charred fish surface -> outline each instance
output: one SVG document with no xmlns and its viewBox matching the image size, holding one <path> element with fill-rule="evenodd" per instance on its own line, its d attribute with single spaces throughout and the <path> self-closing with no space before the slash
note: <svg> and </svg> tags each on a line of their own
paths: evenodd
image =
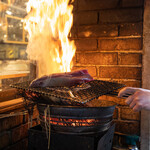
<svg viewBox="0 0 150 150">
<path fill-rule="evenodd" d="M 80 84 L 88 82 L 93 80 L 93 79 L 90 75 L 87 70 L 81 70 L 77 71 L 64 73 L 60 73 L 48 75 L 43 76 L 32 81 L 30 85 L 30 87 L 34 88 L 43 87 L 60 87 L 62 86 L 69 87 Z"/>
</svg>

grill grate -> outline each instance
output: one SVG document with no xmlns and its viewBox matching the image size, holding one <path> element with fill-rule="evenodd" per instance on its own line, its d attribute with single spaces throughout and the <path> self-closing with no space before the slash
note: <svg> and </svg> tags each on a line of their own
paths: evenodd
<svg viewBox="0 0 150 150">
<path fill-rule="evenodd" d="M 37 88 L 31 88 L 29 87 L 30 83 L 30 81 L 25 82 L 21 83 L 17 83 L 10 86 L 14 88 L 20 89 L 22 90 L 24 94 L 23 94 L 24 96 L 26 92 L 30 92 L 35 94 L 38 96 L 54 97 L 57 98 L 61 99 L 61 101 L 65 100 L 67 102 L 82 104 L 84 104 L 87 102 L 97 98 L 100 96 L 105 95 L 120 88 L 126 86 L 124 85 L 119 83 L 106 81 L 98 80 L 94 80 L 87 83 L 83 83 L 83 84 L 71 87 L 70 88 L 66 87 L 55 87 Z M 50 101 L 52 100 L 50 99 L 49 99 Z"/>
</svg>

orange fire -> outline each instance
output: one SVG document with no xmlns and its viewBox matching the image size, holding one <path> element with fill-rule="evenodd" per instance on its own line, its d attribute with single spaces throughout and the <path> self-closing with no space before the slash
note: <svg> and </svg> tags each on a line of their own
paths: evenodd
<svg viewBox="0 0 150 150">
<path fill-rule="evenodd" d="M 91 126 L 99 124 L 101 122 L 103 122 L 101 120 L 97 119 L 72 119 L 58 118 L 52 118 L 51 116 L 50 121 L 50 123 L 53 125 L 68 126 L 75 126 L 73 127 L 78 126 Z M 47 116 L 47 121 L 49 121 L 49 119 Z M 45 116 L 42 117 L 45 119 Z"/>
<path fill-rule="evenodd" d="M 38 77 L 43 75 L 48 74 L 63 72 L 69 72 L 71 69 L 73 64 L 72 63 L 72 59 L 75 53 L 75 46 L 74 41 L 70 41 L 68 38 L 69 33 L 72 26 L 73 20 L 73 16 L 72 11 L 73 7 L 72 5 L 68 5 L 69 1 L 70 0 L 30 0 L 27 4 L 27 11 L 28 15 L 25 18 L 25 29 L 28 31 L 29 35 L 28 39 L 29 39 L 27 50 L 28 55 L 31 60 L 35 60 L 37 62 L 38 72 Z"/>
</svg>

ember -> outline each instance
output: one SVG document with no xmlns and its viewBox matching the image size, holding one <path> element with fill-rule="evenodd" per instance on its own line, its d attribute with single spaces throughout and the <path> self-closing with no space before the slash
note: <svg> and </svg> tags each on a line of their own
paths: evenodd
<svg viewBox="0 0 150 150">
<path fill-rule="evenodd" d="M 37 107 L 39 111 L 39 116 L 41 125 L 43 129 L 46 129 L 50 127 L 51 125 L 51 129 L 54 131 L 58 131 L 68 133 L 77 133 L 94 132 L 105 131 L 111 126 L 113 118 L 113 114 L 115 107 L 116 103 L 101 100 L 101 101 L 97 107 L 89 107 L 69 106 L 64 106 L 52 105 L 52 106 L 44 104 L 37 104 Z"/>
<path fill-rule="evenodd" d="M 108 118 L 108 119 L 106 118 L 102 120 L 103 119 L 72 119 L 58 118 L 50 118 L 50 123 L 55 125 L 66 126 L 75 126 L 73 127 L 78 126 L 90 126 L 99 125 L 103 123 L 108 122 L 112 120 L 112 118 Z M 49 119 L 49 117 L 47 117 L 47 122 Z M 43 116 L 43 119 L 45 119 L 45 116 Z"/>
</svg>

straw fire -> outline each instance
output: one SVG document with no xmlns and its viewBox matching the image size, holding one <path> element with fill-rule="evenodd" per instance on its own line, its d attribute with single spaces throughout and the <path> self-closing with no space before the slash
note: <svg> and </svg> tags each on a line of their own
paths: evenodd
<svg viewBox="0 0 150 150">
<path fill-rule="evenodd" d="M 38 70 L 37 75 L 39 77 L 43 75 L 48 74 L 64 72 L 68 72 L 71 70 L 72 64 L 72 59 L 75 53 L 75 46 L 73 41 L 69 41 L 68 39 L 68 35 L 70 31 L 73 22 L 73 18 L 72 11 L 73 7 L 72 5 L 68 5 L 69 0 L 30 0 L 27 4 L 27 12 L 28 14 L 25 19 L 25 29 L 28 31 L 29 35 L 29 40 L 27 50 L 28 55 L 29 59 L 36 61 Z"/>
</svg>

